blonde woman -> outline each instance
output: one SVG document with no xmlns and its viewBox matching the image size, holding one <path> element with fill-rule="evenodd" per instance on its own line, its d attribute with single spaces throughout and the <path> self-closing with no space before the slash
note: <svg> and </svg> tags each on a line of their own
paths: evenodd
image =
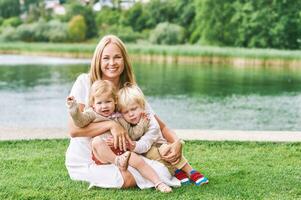
<svg viewBox="0 0 301 200">
<path fill-rule="evenodd" d="M 91 158 L 91 138 L 104 133 L 110 131 L 112 135 L 115 148 L 126 149 L 126 143 L 129 138 L 125 130 L 117 123 L 113 121 L 105 121 L 96 123 L 92 123 L 83 128 L 76 127 L 70 118 L 68 126 L 71 138 L 69 146 L 66 153 L 66 166 L 71 179 L 90 182 L 91 186 L 96 186 L 110 188 L 123 188 L 132 187 L 136 185 L 142 189 L 147 188 L 154 187 L 154 184 L 144 178 L 134 169 L 130 167 L 124 171 L 120 171 L 115 165 L 96 165 Z M 102 38 L 96 48 L 92 59 L 89 73 L 79 75 L 73 86 L 69 95 L 74 97 L 79 104 L 79 108 L 82 112 L 89 101 L 89 93 L 91 85 L 97 80 L 106 80 L 110 81 L 119 89 L 126 82 L 134 84 L 136 83 L 131 64 L 124 44 L 117 36 L 109 35 Z M 155 117 L 159 124 L 164 137 L 169 143 L 172 143 L 170 153 L 162 158 L 171 163 L 176 163 L 180 160 L 182 147 L 179 139 L 155 114 Z M 179 186 L 180 182 L 175 178 L 170 176 L 166 167 L 155 161 L 144 159 L 158 174 L 165 183 L 171 186 Z M 147 103 L 146 108 L 150 113 L 154 113 Z M 97 148 L 98 144 L 93 142 L 93 148 Z"/>
</svg>

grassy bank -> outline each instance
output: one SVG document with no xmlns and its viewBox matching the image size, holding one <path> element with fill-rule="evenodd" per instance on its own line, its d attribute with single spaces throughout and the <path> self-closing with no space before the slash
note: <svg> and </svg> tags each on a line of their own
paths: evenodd
<svg viewBox="0 0 301 200">
<path fill-rule="evenodd" d="M 238 48 L 216 47 L 211 47 L 187 45 L 166 46 L 162 45 L 138 44 L 127 44 L 127 46 L 131 56 L 135 59 L 140 60 L 147 60 L 151 62 L 167 62 L 176 63 L 195 62 L 218 63 L 240 63 L 259 64 L 280 65 L 293 62 L 298 62 L 299 65 L 301 61 L 301 51 L 278 50 L 272 49 L 254 49 Z M 0 43 L 0 53 L 34 54 L 39 55 L 47 55 L 71 57 L 81 57 L 88 58 L 92 57 L 96 44 L 84 43 L 80 44 L 78 43 L 74 44 L 42 43 L 28 43 L 18 42 L 16 43 Z"/>
<path fill-rule="evenodd" d="M 68 142 L 67 140 L 33 140 L 35 141 L 4 142 L 0 142 L 0 199 L 111 199 L 204 199 L 301 199 L 301 173 L 300 169 L 301 163 L 301 143 L 292 144 L 225 142 L 187 142 L 185 148 L 185 154 L 191 164 L 205 173 L 210 180 L 209 184 L 201 188 L 191 185 L 174 189 L 174 192 L 170 194 L 160 194 L 152 189 L 140 190 L 136 188 L 127 190 L 109 189 L 97 189 L 87 190 L 88 184 L 81 182 L 75 182 L 70 180 L 64 165 L 64 157 Z"/>
</svg>

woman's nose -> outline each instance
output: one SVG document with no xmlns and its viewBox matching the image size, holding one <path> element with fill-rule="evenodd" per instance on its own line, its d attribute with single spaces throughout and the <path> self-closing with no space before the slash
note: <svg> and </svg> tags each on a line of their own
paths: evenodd
<svg viewBox="0 0 301 200">
<path fill-rule="evenodd" d="M 109 62 L 110 65 L 114 65 L 115 62 L 114 59 L 110 59 Z"/>
</svg>

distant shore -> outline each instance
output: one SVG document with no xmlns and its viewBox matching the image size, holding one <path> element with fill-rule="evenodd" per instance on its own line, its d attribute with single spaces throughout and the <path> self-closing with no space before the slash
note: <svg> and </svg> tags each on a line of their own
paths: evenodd
<svg viewBox="0 0 301 200">
<path fill-rule="evenodd" d="M 301 51 L 280 50 L 272 49 L 252 49 L 240 48 L 218 47 L 206 47 L 191 45 L 183 45 L 169 46 L 144 44 L 146 45 L 138 44 L 127 44 L 128 50 L 133 61 L 140 61 L 152 63 L 188 64 L 197 64 L 201 63 L 210 64 L 222 64 L 240 67 L 245 66 L 266 66 L 270 67 L 274 66 L 293 67 L 299 67 L 301 64 Z M 33 43 L 15 42 L 13 43 L 0 43 L 0 54 L 13 54 L 30 55 L 47 56 L 73 58 L 84 58 L 91 59 L 96 44 L 84 43 L 77 43 L 73 44 L 69 43 L 64 44 L 54 43 Z"/>
</svg>

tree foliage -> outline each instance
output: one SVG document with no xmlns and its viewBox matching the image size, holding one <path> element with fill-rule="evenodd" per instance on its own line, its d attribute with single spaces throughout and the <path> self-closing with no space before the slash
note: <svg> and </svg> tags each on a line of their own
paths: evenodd
<svg viewBox="0 0 301 200">
<path fill-rule="evenodd" d="M 80 15 L 77 15 L 72 18 L 68 24 L 68 30 L 69 36 L 72 41 L 82 41 L 86 38 L 86 34 L 87 26 L 85 22 L 84 17 Z"/>
<path fill-rule="evenodd" d="M 19 0 L 0 0 L 0 16 L 4 18 L 11 18 L 9 17 L 19 16 L 21 12 L 20 5 L 20 4 Z"/>
<path fill-rule="evenodd" d="M 287 0 L 268 0 L 270 1 L 258 0 L 249 1 L 243 0 L 203 0 L 197 2 L 196 17 L 197 26 L 192 35 L 192 41 L 210 45 L 214 44 L 230 46 L 255 47 L 268 48 L 295 49 L 300 48 L 301 30 L 301 17 L 300 13 L 301 7 L 301 1 Z"/>
</svg>

